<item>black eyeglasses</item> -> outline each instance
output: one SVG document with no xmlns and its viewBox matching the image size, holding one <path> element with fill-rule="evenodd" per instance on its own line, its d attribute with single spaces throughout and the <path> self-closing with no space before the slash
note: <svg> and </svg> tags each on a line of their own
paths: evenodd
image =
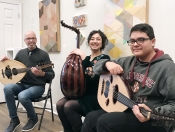
<svg viewBox="0 0 175 132">
<path fill-rule="evenodd" d="M 127 42 L 129 46 L 133 46 L 135 43 L 136 41 L 136 43 L 141 45 L 142 44 L 147 40 L 150 40 L 150 38 L 139 38 L 136 40 L 132 39 L 128 41 Z"/>
<path fill-rule="evenodd" d="M 24 39 L 28 41 L 31 40 L 35 40 L 36 38 L 37 37 L 34 37 L 30 38 L 26 38 Z"/>
</svg>

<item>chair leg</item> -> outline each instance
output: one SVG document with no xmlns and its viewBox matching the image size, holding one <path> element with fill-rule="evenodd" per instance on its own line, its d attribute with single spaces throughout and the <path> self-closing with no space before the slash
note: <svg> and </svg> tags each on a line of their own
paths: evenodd
<svg viewBox="0 0 175 132">
<path fill-rule="evenodd" d="M 50 98 L 51 108 L 52 120 L 53 121 L 54 121 L 53 110 L 52 98 L 52 94 L 50 92 Z"/>
<path fill-rule="evenodd" d="M 43 118 L 46 106 L 47 102 L 48 97 L 47 99 L 46 97 L 45 102 L 41 116 L 40 121 L 38 128 L 39 131 L 40 129 Z"/>
</svg>

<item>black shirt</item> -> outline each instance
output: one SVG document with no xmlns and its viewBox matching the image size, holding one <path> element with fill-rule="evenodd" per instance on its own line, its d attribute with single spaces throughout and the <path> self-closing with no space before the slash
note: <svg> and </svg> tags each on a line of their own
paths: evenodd
<svg viewBox="0 0 175 132">
<path fill-rule="evenodd" d="M 30 56 L 29 53 L 30 52 L 28 48 L 26 48 L 21 50 L 17 53 L 17 54 L 15 58 L 15 60 L 16 60 L 22 63 L 27 67 L 36 67 L 36 65 L 43 64 L 46 62 L 50 62 L 50 59 L 48 53 L 38 48 L 34 48 L 36 49 L 32 50 Z M 50 68 L 43 69 L 44 73 L 45 71 L 45 75 L 44 77 L 42 76 L 37 76 L 32 73 L 31 70 L 27 71 L 25 76 L 24 77 L 21 81 L 23 83 L 33 85 L 45 85 L 47 81 L 48 81 L 54 78 L 55 75 L 53 70 L 50 66 Z"/>
</svg>

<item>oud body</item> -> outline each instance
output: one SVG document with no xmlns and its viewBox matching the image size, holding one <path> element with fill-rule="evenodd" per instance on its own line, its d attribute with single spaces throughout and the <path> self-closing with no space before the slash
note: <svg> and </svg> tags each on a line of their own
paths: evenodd
<svg viewBox="0 0 175 132">
<path fill-rule="evenodd" d="M 131 88 L 127 80 L 121 75 L 112 75 L 108 73 L 100 76 L 98 91 L 98 101 L 100 105 L 105 111 L 110 112 L 122 112 L 126 110 L 128 108 L 132 109 L 134 105 L 138 105 L 137 103 L 132 100 L 132 93 Z M 142 115 L 149 119 L 160 120 L 162 120 L 163 125 L 167 126 L 166 125 L 166 121 L 172 122 L 170 123 L 173 124 L 174 124 L 175 120 L 174 117 L 169 117 L 171 116 L 165 114 L 161 114 L 153 109 L 152 111 L 149 111 L 143 108 L 139 108 Z"/>
<path fill-rule="evenodd" d="M 74 98 L 78 98 L 82 96 L 84 94 L 85 90 L 85 82 L 84 78 L 85 78 L 84 72 L 82 64 L 82 60 L 80 56 L 73 54 L 69 56 L 63 66 L 61 73 L 60 81 L 61 89 L 65 97 L 73 99 Z"/>
<path fill-rule="evenodd" d="M 5 85 L 5 84 L 16 83 L 18 82 L 25 76 L 26 72 L 30 70 L 31 68 L 32 67 L 27 67 L 22 63 L 18 61 L 14 60 L 7 60 L 3 61 L 0 61 L 0 82 Z M 49 67 L 52 67 L 54 64 L 50 62 L 47 62 L 47 64 L 43 64 L 40 66 L 37 65 L 36 68 L 41 70 L 42 69 Z"/>
<path fill-rule="evenodd" d="M 106 74 L 100 75 L 99 85 L 98 90 L 98 100 L 100 105 L 104 110 L 108 112 L 112 112 L 116 111 L 121 112 L 125 111 L 128 107 L 124 105 L 120 102 L 117 100 L 117 96 L 116 92 L 120 92 L 119 91 L 124 94 L 127 98 L 130 98 L 131 96 L 131 92 L 129 87 L 127 83 L 124 82 L 119 75 L 111 75 L 108 73 Z M 117 85 L 117 90 L 116 88 Z"/>
<path fill-rule="evenodd" d="M 1 69 L 0 74 L 1 72 L 0 77 L 0 82 L 3 84 L 16 83 L 18 82 L 25 76 L 26 72 L 25 72 L 15 75 L 12 70 L 14 69 L 18 69 L 25 68 L 27 67 L 22 63 L 18 61 L 12 60 L 4 60 L 6 61 L 1 61 L 0 64 L 0 71 Z"/>
</svg>

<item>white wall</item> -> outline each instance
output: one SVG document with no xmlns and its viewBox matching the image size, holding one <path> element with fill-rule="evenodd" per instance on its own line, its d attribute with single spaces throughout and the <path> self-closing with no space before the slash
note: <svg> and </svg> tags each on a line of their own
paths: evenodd
<svg viewBox="0 0 175 132">
<path fill-rule="evenodd" d="M 175 61 L 175 54 L 173 54 L 174 48 L 173 42 L 175 37 L 174 33 L 175 29 L 175 19 L 174 14 L 175 10 L 174 6 L 175 4 L 175 0 L 149 0 L 149 22 L 153 27 L 155 31 L 155 35 L 157 39 L 156 46 L 172 56 Z M 88 19 L 87 26 L 80 28 L 86 38 L 84 42 L 81 47 L 82 50 L 89 55 L 90 51 L 86 44 L 86 40 L 88 35 L 90 31 L 97 29 L 101 29 L 103 32 L 103 24 L 104 16 L 103 18 L 104 10 L 104 0 L 87 0 L 87 5 L 83 7 L 77 8 L 74 7 L 74 0 L 60 0 L 60 19 L 65 21 L 64 22 L 69 25 L 72 25 L 72 17 L 78 15 L 83 14 L 83 13 L 87 14 Z M 55 78 L 52 85 L 53 91 L 53 103 L 55 104 L 59 99 L 63 97 L 62 93 L 60 89 L 60 75 L 62 67 L 65 61 L 68 54 L 72 50 L 76 47 L 76 39 L 75 41 L 76 34 L 68 29 L 61 27 L 61 51 L 57 53 L 49 53 L 51 59 L 55 65 L 54 70 L 56 74 Z M 23 33 L 27 31 L 33 29 L 36 33 L 39 39 L 39 33 L 38 4 L 40 0 L 17 0 L 22 1 L 23 5 Z M 41 40 L 38 39 L 38 48 Z M 25 46 L 24 42 L 23 44 L 24 48 Z"/>
<path fill-rule="evenodd" d="M 84 35 L 86 37 L 84 42 L 83 43 L 80 48 L 88 55 L 90 55 L 90 51 L 86 43 L 87 37 L 88 36 L 90 31 L 99 29 L 103 30 L 103 22 L 104 18 L 103 17 L 104 1 L 102 0 L 87 0 L 87 6 L 76 8 L 74 6 L 74 0 L 60 0 L 60 20 L 64 20 L 65 24 L 72 25 L 72 17 L 77 15 L 86 14 L 87 14 L 88 20 L 87 26 L 85 27 L 80 28 L 81 31 Z M 76 48 L 76 33 L 66 28 L 60 27 L 61 41 L 61 51 L 56 53 L 49 53 L 51 59 L 54 64 L 54 70 L 56 74 L 55 78 L 53 81 L 52 87 L 53 91 L 52 90 L 53 96 L 53 103 L 56 104 L 56 103 L 59 99 L 63 97 L 62 93 L 60 89 L 60 75 L 62 67 L 65 61 L 67 56 L 70 52 L 71 51 Z M 22 0 L 23 8 L 23 33 L 24 33 L 29 30 L 33 30 L 37 35 L 38 41 L 37 46 L 40 47 L 39 32 L 39 21 L 38 17 L 39 15 L 38 4 L 41 0 Z M 26 47 L 25 43 L 23 43 L 23 47 Z"/>
<path fill-rule="evenodd" d="M 149 0 L 149 25 L 150 23 L 153 27 L 155 32 L 156 39 L 157 39 L 156 43 L 156 47 L 157 47 L 162 50 L 166 53 L 170 55 L 173 59 L 175 62 L 175 50 L 174 46 L 175 38 L 175 16 L 174 14 L 175 10 L 174 6 L 175 4 L 175 0 Z"/>
</svg>

